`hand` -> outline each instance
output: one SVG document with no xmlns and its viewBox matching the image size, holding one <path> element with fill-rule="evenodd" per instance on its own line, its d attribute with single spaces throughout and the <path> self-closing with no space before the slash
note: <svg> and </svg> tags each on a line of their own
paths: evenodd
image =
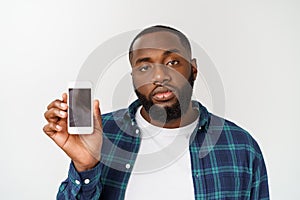
<svg viewBox="0 0 300 200">
<path fill-rule="evenodd" d="M 47 110 L 44 114 L 45 117 L 48 122 L 49 123 L 44 126 L 43 130 L 68 156 L 72 159 L 76 169 L 80 172 L 93 168 L 100 160 L 102 143 L 102 122 L 100 109 L 98 100 L 94 100 L 93 118 L 94 122 L 94 130 L 92 134 L 87 134 L 79 135 L 69 134 L 67 128 L 67 95 L 65 92 L 62 96 L 62 100 L 55 100 L 48 105 Z"/>
</svg>

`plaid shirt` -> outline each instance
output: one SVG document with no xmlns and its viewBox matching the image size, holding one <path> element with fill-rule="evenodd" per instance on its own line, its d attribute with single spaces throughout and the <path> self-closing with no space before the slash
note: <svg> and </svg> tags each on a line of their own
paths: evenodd
<svg viewBox="0 0 300 200">
<path fill-rule="evenodd" d="M 208 112 L 207 109 L 198 102 L 193 101 L 193 107 L 198 109 L 200 114 L 198 124 L 191 136 L 189 149 L 191 160 L 193 185 L 195 199 L 269 199 L 267 175 L 266 169 L 262 154 L 258 145 L 254 139 L 246 131 L 229 121 L 216 116 Z M 136 110 L 140 106 L 140 102 L 137 100 L 130 105 L 128 109 L 124 109 L 102 115 L 103 127 L 103 142 L 101 156 L 101 162 L 91 170 L 79 173 L 75 169 L 71 161 L 68 177 L 61 185 L 56 199 L 59 199 L 118 200 L 124 199 L 126 189 L 133 166 L 137 156 L 141 140 L 139 136 L 140 132 L 135 119 Z"/>
</svg>

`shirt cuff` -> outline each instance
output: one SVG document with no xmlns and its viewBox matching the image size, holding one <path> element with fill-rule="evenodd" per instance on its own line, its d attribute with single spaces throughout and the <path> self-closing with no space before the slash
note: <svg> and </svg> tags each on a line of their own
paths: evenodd
<svg viewBox="0 0 300 200">
<path fill-rule="evenodd" d="M 73 163 L 74 162 L 71 162 L 68 177 L 69 175 L 69 179 L 75 188 L 76 188 L 77 192 L 81 189 L 83 190 L 81 191 L 87 191 L 95 189 L 95 187 L 99 184 L 102 167 L 103 164 L 100 162 L 93 168 L 89 170 L 81 172 L 77 172 L 77 171 Z"/>
</svg>

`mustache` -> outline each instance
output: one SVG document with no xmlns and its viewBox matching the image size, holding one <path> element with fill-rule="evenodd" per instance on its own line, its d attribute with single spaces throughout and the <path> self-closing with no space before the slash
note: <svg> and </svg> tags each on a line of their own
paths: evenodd
<svg viewBox="0 0 300 200">
<path fill-rule="evenodd" d="M 170 85 L 168 85 L 164 84 L 166 85 L 159 84 L 161 85 L 156 85 L 152 90 L 149 95 L 150 97 L 153 96 L 158 93 L 169 92 L 175 93 L 176 94 L 178 90 L 179 89 L 175 87 Z"/>
</svg>

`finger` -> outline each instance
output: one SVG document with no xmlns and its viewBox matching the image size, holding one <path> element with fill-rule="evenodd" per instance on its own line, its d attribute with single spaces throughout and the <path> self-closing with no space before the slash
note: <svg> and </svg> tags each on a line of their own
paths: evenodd
<svg viewBox="0 0 300 200">
<path fill-rule="evenodd" d="M 51 122 L 49 123 L 43 127 L 43 130 L 47 135 L 51 137 L 53 134 L 57 133 L 57 132 L 62 130 L 62 127 L 59 125 L 53 122 Z"/>
<path fill-rule="evenodd" d="M 49 111 L 46 111 L 44 114 L 44 118 L 49 122 L 56 122 L 60 120 L 60 118 L 58 117 L 53 116 L 51 117 L 49 113 Z"/>
<path fill-rule="evenodd" d="M 57 108 L 50 108 L 49 110 L 44 113 L 44 115 L 47 121 L 52 122 L 57 122 L 58 120 L 67 118 L 67 112 L 63 110 L 61 110 Z"/>
<path fill-rule="evenodd" d="M 58 108 L 62 110 L 67 110 L 67 106 L 66 102 L 62 101 L 63 100 L 56 99 L 47 106 L 47 110 L 48 110 L 52 108 Z"/>
<path fill-rule="evenodd" d="M 43 130 L 58 146 L 64 150 L 64 144 L 65 146 L 67 139 L 68 141 L 69 134 L 63 129 L 66 129 L 63 121 L 59 121 L 58 123 L 52 123 L 52 122 L 44 126 Z"/>
<path fill-rule="evenodd" d="M 43 132 L 47 134 L 49 136 L 55 134 L 57 131 L 49 127 L 51 126 L 48 124 L 43 127 Z"/>
<path fill-rule="evenodd" d="M 68 132 L 67 129 L 67 123 L 66 118 L 65 120 L 61 120 L 56 123 L 61 127 L 61 130 L 59 131 L 64 132 Z"/>
</svg>

